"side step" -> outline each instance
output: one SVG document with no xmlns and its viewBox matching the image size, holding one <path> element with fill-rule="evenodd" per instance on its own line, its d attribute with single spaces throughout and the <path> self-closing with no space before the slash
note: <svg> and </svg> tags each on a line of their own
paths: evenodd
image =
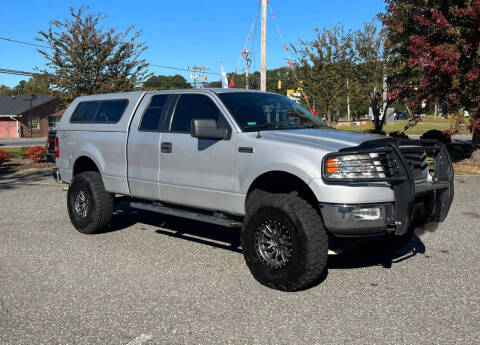
<svg viewBox="0 0 480 345">
<path fill-rule="evenodd" d="M 130 206 L 134 208 L 146 210 L 164 214 L 174 216 L 210 223 L 232 228 L 241 227 L 242 223 L 238 221 L 231 219 L 225 217 L 205 214 L 172 207 L 159 204 L 146 203 L 142 202 L 131 202 Z"/>
</svg>

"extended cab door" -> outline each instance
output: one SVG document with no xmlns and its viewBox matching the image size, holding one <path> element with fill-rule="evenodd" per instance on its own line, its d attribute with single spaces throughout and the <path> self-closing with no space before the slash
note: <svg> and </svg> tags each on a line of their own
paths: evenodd
<svg viewBox="0 0 480 345">
<path fill-rule="evenodd" d="M 229 212 L 233 209 L 234 165 L 236 133 L 218 106 L 218 100 L 208 94 L 185 93 L 179 95 L 170 117 L 167 121 L 168 132 L 162 134 L 161 140 L 160 167 L 160 192 L 162 201 L 205 209 Z M 224 140 L 200 139 L 191 136 L 191 123 L 192 119 L 215 119 L 219 128 L 229 128 L 229 136 Z"/>
<path fill-rule="evenodd" d="M 172 100 L 176 99 L 176 96 L 165 94 L 147 94 L 139 107 L 131 124 L 128 139 L 127 157 L 128 159 L 128 181 L 131 195 L 140 198 L 155 200 L 160 200 L 159 180 L 160 164 L 160 142 L 162 133 L 165 129 L 165 121 L 168 110 Z"/>
</svg>

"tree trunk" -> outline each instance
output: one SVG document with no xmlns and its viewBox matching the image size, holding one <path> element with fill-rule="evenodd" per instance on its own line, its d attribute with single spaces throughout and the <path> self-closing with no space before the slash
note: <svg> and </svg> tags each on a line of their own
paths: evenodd
<svg viewBox="0 0 480 345">
<path fill-rule="evenodd" d="M 374 131 L 378 133 L 379 131 L 380 133 L 381 129 L 379 118 L 380 113 L 378 108 L 376 107 L 372 107 L 372 110 L 374 118 Z"/>
</svg>

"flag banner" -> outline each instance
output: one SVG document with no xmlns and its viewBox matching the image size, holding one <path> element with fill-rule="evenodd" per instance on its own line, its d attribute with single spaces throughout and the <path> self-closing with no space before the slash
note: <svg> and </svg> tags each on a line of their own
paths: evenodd
<svg viewBox="0 0 480 345">
<path fill-rule="evenodd" d="M 222 88 L 228 88 L 228 83 L 227 76 L 224 70 L 223 64 L 220 64 L 221 73 L 222 83 Z"/>
</svg>

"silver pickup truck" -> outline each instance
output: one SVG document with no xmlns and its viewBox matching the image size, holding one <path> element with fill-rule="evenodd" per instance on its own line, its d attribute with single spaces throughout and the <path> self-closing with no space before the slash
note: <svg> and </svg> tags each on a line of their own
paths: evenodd
<svg viewBox="0 0 480 345">
<path fill-rule="evenodd" d="M 333 129 L 296 103 L 278 94 L 236 89 L 193 89 L 179 90 L 119 93 L 79 97 L 73 101 L 63 116 L 57 132 L 55 149 L 56 165 L 54 176 L 58 181 L 69 184 L 67 205 L 71 222 L 80 232 L 90 234 L 109 227 L 116 198 L 128 199 L 131 207 L 233 227 L 241 227 L 241 243 L 245 260 L 254 277 L 261 283 L 270 287 L 287 291 L 302 289 L 314 282 L 326 268 L 330 239 L 373 237 L 379 247 L 393 251 L 410 239 L 414 223 L 442 222 L 447 215 L 453 198 L 453 171 L 451 161 L 444 145 L 436 141 L 406 140 Z"/>
</svg>

